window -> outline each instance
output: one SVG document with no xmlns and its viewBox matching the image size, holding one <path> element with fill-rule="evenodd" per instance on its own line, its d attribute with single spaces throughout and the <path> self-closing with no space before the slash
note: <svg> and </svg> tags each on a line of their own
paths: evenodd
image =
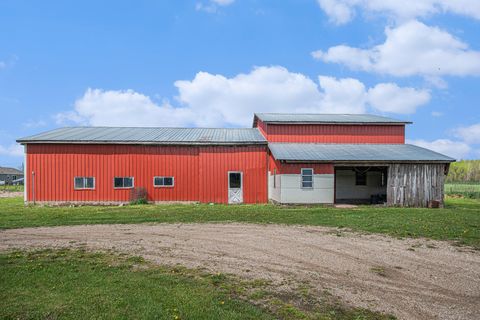
<svg viewBox="0 0 480 320">
<path fill-rule="evenodd" d="M 355 184 L 358 186 L 365 186 L 367 183 L 367 172 L 358 172 L 358 170 L 355 174 Z"/>
<path fill-rule="evenodd" d="M 301 187 L 304 188 L 313 188 L 313 169 L 309 168 L 304 168 L 306 169 L 301 169 Z"/>
<path fill-rule="evenodd" d="M 134 178 L 132 177 L 115 177 L 114 180 L 114 188 L 133 188 L 134 186 Z"/>
<path fill-rule="evenodd" d="M 157 187 L 173 187 L 174 185 L 174 177 L 154 177 L 154 186 Z"/>
<path fill-rule="evenodd" d="M 74 188 L 78 190 L 85 189 L 95 189 L 95 178 L 93 177 L 75 177 L 74 180 Z"/>
<path fill-rule="evenodd" d="M 242 173 L 240 172 L 229 172 L 229 188 L 232 189 L 238 189 L 242 188 Z"/>
</svg>

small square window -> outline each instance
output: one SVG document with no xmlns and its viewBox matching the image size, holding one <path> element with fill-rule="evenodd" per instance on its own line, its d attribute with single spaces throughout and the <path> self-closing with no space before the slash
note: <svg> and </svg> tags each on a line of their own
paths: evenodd
<svg viewBox="0 0 480 320">
<path fill-rule="evenodd" d="M 75 189 L 82 189 L 83 187 L 83 178 L 81 177 L 76 177 L 75 180 Z"/>
<path fill-rule="evenodd" d="M 313 169 L 309 168 L 304 168 L 306 169 L 301 169 L 301 187 L 304 188 L 313 188 Z"/>
<path fill-rule="evenodd" d="M 133 177 L 115 177 L 114 180 L 114 188 L 133 188 L 134 185 L 134 181 Z"/>
<path fill-rule="evenodd" d="M 154 177 L 154 186 L 157 187 L 173 187 L 174 185 L 174 177 L 164 177 L 158 176 L 160 177 Z"/>
<path fill-rule="evenodd" d="M 95 178 L 93 177 L 75 177 L 74 180 L 74 189 L 80 190 L 85 189 L 95 189 Z"/>
</svg>

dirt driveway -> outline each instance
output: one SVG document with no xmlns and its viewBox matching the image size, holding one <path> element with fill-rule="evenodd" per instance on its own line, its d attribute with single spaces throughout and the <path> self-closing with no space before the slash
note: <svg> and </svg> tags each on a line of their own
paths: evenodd
<svg viewBox="0 0 480 320">
<path fill-rule="evenodd" d="M 112 249 L 139 255 L 160 264 L 180 264 L 190 267 L 204 267 L 211 271 L 231 273 L 250 278 L 264 278 L 280 283 L 284 281 L 307 281 L 319 292 L 327 289 L 348 304 L 394 314 L 401 319 L 478 319 L 480 314 L 480 252 L 452 246 L 445 242 L 408 239 L 402 240 L 376 235 L 363 235 L 330 228 L 240 224 L 140 224 L 136 225 L 100 225 L 19 229 L 0 231 L 0 250 L 20 248 L 85 246 L 92 249 Z"/>
</svg>

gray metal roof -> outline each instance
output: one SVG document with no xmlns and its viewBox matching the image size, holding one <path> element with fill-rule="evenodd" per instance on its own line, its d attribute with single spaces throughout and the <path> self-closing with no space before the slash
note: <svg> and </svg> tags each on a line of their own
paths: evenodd
<svg viewBox="0 0 480 320">
<path fill-rule="evenodd" d="M 427 149 L 412 145 L 406 144 L 327 144 L 295 143 L 269 143 L 269 147 L 275 159 L 288 161 L 321 162 L 373 162 L 377 161 L 382 162 L 453 162 L 455 159 Z"/>
<path fill-rule="evenodd" d="M 381 116 L 368 114 L 308 114 L 286 113 L 256 113 L 254 118 L 256 117 L 264 122 L 273 123 L 328 123 L 333 124 L 337 123 L 360 124 L 407 124 L 412 122 L 399 120 Z M 254 123 L 255 125 L 255 118 Z"/>
<path fill-rule="evenodd" d="M 8 174 L 19 175 L 23 175 L 23 172 L 17 169 L 8 167 L 0 167 L 0 174 Z"/>
<path fill-rule="evenodd" d="M 140 144 L 223 144 L 231 145 L 236 144 L 267 144 L 265 139 L 258 129 L 254 128 L 169 128 L 148 127 L 146 128 L 134 127 L 68 127 L 53 130 L 31 136 L 18 139 L 17 142 L 22 143 L 75 143 Z"/>
</svg>

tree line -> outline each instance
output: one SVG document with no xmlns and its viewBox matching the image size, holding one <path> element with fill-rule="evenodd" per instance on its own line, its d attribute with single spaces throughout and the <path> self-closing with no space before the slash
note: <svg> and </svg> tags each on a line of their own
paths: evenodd
<svg viewBox="0 0 480 320">
<path fill-rule="evenodd" d="M 476 182 L 480 183 L 480 160 L 462 160 L 462 161 L 451 163 L 449 173 L 446 179 L 446 183 L 471 183 Z"/>
</svg>

